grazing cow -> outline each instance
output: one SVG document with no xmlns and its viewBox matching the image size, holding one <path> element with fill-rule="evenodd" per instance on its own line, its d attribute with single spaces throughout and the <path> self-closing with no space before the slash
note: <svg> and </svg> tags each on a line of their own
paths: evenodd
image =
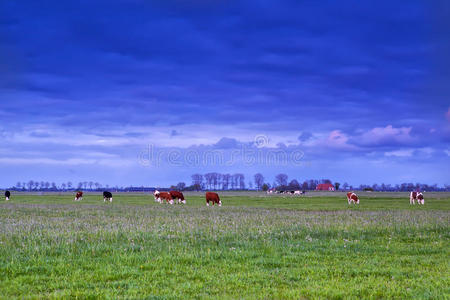
<svg viewBox="0 0 450 300">
<path fill-rule="evenodd" d="M 76 201 L 81 201 L 83 196 L 83 192 L 79 191 L 76 193 L 75 200 Z"/>
<path fill-rule="evenodd" d="M 104 201 L 105 203 L 107 201 L 112 202 L 112 196 L 111 192 L 108 191 L 104 191 L 103 194 Z"/>
<path fill-rule="evenodd" d="M 5 197 L 6 201 L 9 201 L 10 199 L 11 194 L 10 191 L 5 191 Z"/>
<path fill-rule="evenodd" d="M 177 199 L 179 204 L 180 203 L 186 204 L 186 201 L 182 192 L 175 191 L 171 191 L 169 192 L 172 198 L 172 200 L 173 200 Z"/>
<path fill-rule="evenodd" d="M 417 200 L 417 203 L 423 205 L 424 203 L 424 198 L 422 193 L 420 192 L 416 192 L 414 191 L 410 193 L 410 204 L 415 204 L 415 200 Z"/>
<path fill-rule="evenodd" d="M 160 192 L 157 190 L 155 190 L 153 194 L 155 201 L 156 202 L 161 203 L 161 199 L 159 198 Z"/>
<path fill-rule="evenodd" d="M 219 207 L 220 205 L 221 207 L 222 203 L 220 199 L 218 194 L 213 192 L 206 192 L 205 196 L 206 200 L 206 205 L 209 206 L 209 203 L 211 200 L 212 204 L 213 205 L 218 204 Z"/>
<path fill-rule="evenodd" d="M 348 192 L 347 195 L 348 204 L 353 204 L 351 203 L 358 204 L 359 204 L 359 200 L 358 196 L 354 193 L 352 192 Z"/>
<path fill-rule="evenodd" d="M 303 193 L 301 191 L 297 190 L 295 192 L 294 190 L 294 195 L 300 195 Z"/>
<path fill-rule="evenodd" d="M 155 201 L 160 202 L 158 203 L 163 203 L 163 200 L 166 200 L 167 203 L 173 204 L 174 202 L 170 193 L 166 192 L 163 192 L 155 191 L 154 196 L 155 197 Z"/>
</svg>

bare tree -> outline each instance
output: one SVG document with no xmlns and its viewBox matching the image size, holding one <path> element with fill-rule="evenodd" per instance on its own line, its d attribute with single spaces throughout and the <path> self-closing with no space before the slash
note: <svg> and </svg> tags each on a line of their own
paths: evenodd
<svg viewBox="0 0 450 300">
<path fill-rule="evenodd" d="M 222 189 L 225 190 L 229 189 L 230 180 L 231 176 L 230 174 L 223 174 L 222 177 Z"/>
<path fill-rule="evenodd" d="M 206 173 L 204 176 L 206 185 L 207 187 L 207 189 L 212 189 L 213 177 L 213 173 Z"/>
<path fill-rule="evenodd" d="M 201 187 L 203 183 L 203 175 L 199 174 L 193 174 L 191 177 L 192 181 L 192 185 L 195 186 Z"/>
<path fill-rule="evenodd" d="M 277 175 L 276 175 L 275 179 L 277 184 L 280 186 L 286 186 L 287 184 L 288 179 L 288 175 L 284 174 L 285 173 L 281 173 Z"/>
<path fill-rule="evenodd" d="M 294 190 L 298 190 L 300 189 L 300 185 L 298 181 L 296 179 L 292 179 L 294 180 L 291 180 L 289 184 L 289 188 Z"/>
<path fill-rule="evenodd" d="M 242 190 L 245 189 L 245 178 L 244 174 L 240 173 L 238 173 L 234 175 L 236 179 L 236 187 Z"/>
<path fill-rule="evenodd" d="M 176 187 L 177 190 L 182 191 L 185 189 L 186 185 L 184 182 L 179 182 Z"/>
<path fill-rule="evenodd" d="M 256 189 L 259 190 L 260 190 L 264 182 L 264 176 L 260 173 L 258 173 L 254 175 L 254 180 Z"/>
</svg>

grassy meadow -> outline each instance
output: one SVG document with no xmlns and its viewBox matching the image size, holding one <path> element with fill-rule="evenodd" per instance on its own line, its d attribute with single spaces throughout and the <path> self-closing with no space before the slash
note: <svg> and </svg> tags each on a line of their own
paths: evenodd
<svg viewBox="0 0 450 300">
<path fill-rule="evenodd" d="M 73 194 L 14 194 L 10 202 L 0 201 L 0 298 L 148 298 L 152 299 L 211 298 L 345 299 L 349 298 L 444 299 L 450 297 L 450 231 L 450 193 L 425 193 L 425 206 L 410 206 L 407 193 L 362 193 L 360 206 L 348 206 L 343 193 L 311 193 L 301 197 L 268 196 L 262 193 L 221 193 L 224 207 L 206 207 L 203 196 L 199 193 L 186 194 L 187 205 L 164 205 L 157 203 L 147 194 L 114 194 L 113 203 L 103 203 L 101 194 L 87 194 L 81 202 L 74 202 Z"/>
</svg>

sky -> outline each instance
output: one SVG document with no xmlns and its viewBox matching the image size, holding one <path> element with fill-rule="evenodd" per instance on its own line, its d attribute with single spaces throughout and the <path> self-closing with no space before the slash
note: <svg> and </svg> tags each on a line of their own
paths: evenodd
<svg viewBox="0 0 450 300">
<path fill-rule="evenodd" d="M 314 1 L 284 0 L 234 1 L 210 0 L 188 1 L 176 0 L 154 1 L 127 0 L 91 1 L 23 1 L 0 0 L 0 149 L 0 188 L 29 180 L 61 182 L 93 181 L 114 186 L 165 186 L 183 181 L 190 185 L 191 174 L 213 172 L 246 174 L 246 183 L 259 171 L 271 184 L 276 174 L 283 173 L 298 180 L 326 178 L 355 185 L 359 184 L 417 182 L 442 185 L 450 183 L 450 20 L 450 4 L 446 1 Z"/>
</svg>

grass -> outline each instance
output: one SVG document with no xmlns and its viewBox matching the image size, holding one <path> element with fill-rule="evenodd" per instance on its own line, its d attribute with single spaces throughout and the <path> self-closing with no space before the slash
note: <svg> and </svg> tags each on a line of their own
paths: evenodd
<svg viewBox="0 0 450 300">
<path fill-rule="evenodd" d="M 363 196 L 359 206 L 348 207 L 345 198 L 322 195 L 318 197 L 300 198 L 267 197 L 261 194 L 223 194 L 224 207 L 205 207 L 203 196 L 193 193 L 188 196 L 188 206 L 173 206 L 156 204 L 149 196 L 134 194 L 116 194 L 112 204 L 104 204 L 101 195 L 86 195 L 81 203 L 75 203 L 71 194 L 53 195 L 15 195 L 12 201 L 0 203 L 0 295 L 4 298 L 163 298 L 284 298 L 300 299 L 321 298 L 338 299 L 349 298 L 444 299 L 450 296 L 449 248 L 450 244 L 449 222 L 450 198 L 446 195 L 426 199 L 426 206 L 410 206 L 408 199 L 383 194 Z"/>
</svg>

